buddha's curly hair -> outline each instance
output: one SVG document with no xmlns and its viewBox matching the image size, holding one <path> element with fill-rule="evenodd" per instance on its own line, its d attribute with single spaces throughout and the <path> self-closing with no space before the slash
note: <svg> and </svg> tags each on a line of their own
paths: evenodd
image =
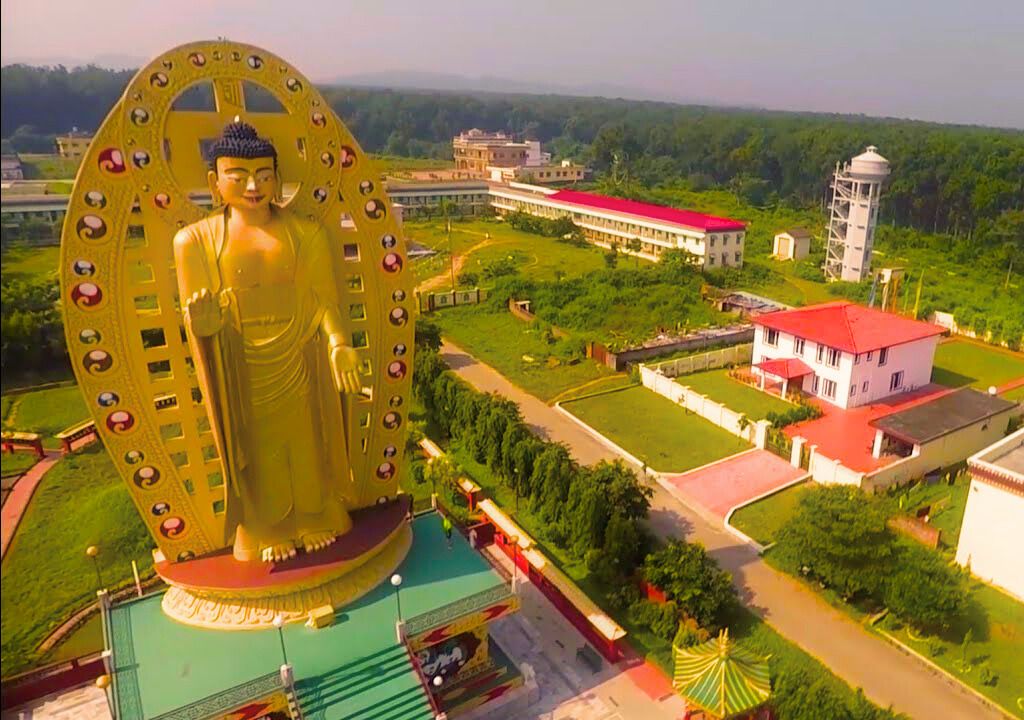
<svg viewBox="0 0 1024 720">
<path fill-rule="evenodd" d="M 225 126 L 221 136 L 210 146 L 207 152 L 207 159 L 212 170 L 216 170 L 216 162 L 218 157 L 231 157 L 249 159 L 268 157 L 273 158 L 275 170 L 277 166 L 277 151 L 270 141 L 257 135 L 256 129 L 251 125 L 237 119 Z"/>
</svg>

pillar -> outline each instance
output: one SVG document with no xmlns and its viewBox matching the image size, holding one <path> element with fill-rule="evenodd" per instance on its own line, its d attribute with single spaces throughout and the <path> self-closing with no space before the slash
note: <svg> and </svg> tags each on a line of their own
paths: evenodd
<svg viewBox="0 0 1024 720">
<path fill-rule="evenodd" d="M 761 419 L 755 423 L 755 444 L 758 449 L 764 450 L 767 444 L 768 430 L 771 424 L 768 420 Z"/>
<path fill-rule="evenodd" d="M 884 433 L 881 429 L 877 429 L 875 435 L 872 453 L 873 457 L 877 459 L 881 457 L 882 450 L 884 439 Z"/>
<path fill-rule="evenodd" d="M 801 461 L 802 451 L 807 439 L 800 436 L 796 436 L 792 438 L 792 448 L 791 459 L 790 461 L 792 466 L 798 468 L 801 466 Z"/>
</svg>

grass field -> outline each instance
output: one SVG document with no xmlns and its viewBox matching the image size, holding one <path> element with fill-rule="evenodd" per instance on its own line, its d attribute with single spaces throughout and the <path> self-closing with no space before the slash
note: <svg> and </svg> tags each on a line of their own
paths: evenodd
<svg viewBox="0 0 1024 720">
<path fill-rule="evenodd" d="M 60 447 L 60 442 L 54 438 L 55 434 L 75 424 L 87 419 L 89 415 L 81 392 L 77 386 L 70 386 L 36 391 L 13 396 L 14 405 L 3 422 L 6 429 L 41 433 L 45 447 Z"/>
<path fill-rule="evenodd" d="M 555 354 L 555 347 L 546 343 L 534 326 L 516 318 L 508 312 L 488 312 L 481 308 L 465 306 L 436 312 L 430 316 L 441 328 L 446 337 L 481 361 L 493 367 L 517 386 L 546 401 L 564 391 L 592 380 L 614 374 L 611 369 L 584 358 L 574 364 L 562 363 L 552 366 L 547 359 Z"/>
<path fill-rule="evenodd" d="M 514 492 L 496 479 L 487 468 L 475 462 L 468 452 L 453 446 L 449 451 L 462 468 L 480 485 L 489 496 L 535 539 L 539 548 L 591 599 L 628 632 L 627 641 L 639 654 L 655 663 L 668 675 L 672 674 L 671 644 L 651 632 L 648 628 L 634 624 L 628 611 L 616 611 L 608 602 L 608 588 L 601 585 L 591 576 L 584 563 L 572 557 L 565 551 L 545 541 L 545 525 L 528 509 L 528 503 L 521 503 L 517 512 Z M 744 608 L 737 611 L 729 626 L 730 638 L 758 653 L 768 657 L 772 676 L 777 681 L 781 674 L 798 673 L 812 681 L 822 680 L 849 703 L 853 701 L 854 691 L 819 662 L 776 632 L 766 623 Z"/>
<path fill-rule="evenodd" d="M 31 666 L 39 660 L 35 649 L 45 637 L 72 614 L 94 600 L 97 582 L 94 568 L 84 549 L 93 543 L 100 548 L 99 565 L 105 584 L 110 588 L 132 581 L 131 560 L 139 561 L 140 570 L 147 571 L 152 567 L 151 541 L 122 482 L 102 445 L 97 443 L 63 459 L 47 473 L 31 501 L 2 565 L 2 611 L 0 615 L 3 642 L 2 671 L 5 676 Z"/>
<path fill-rule="evenodd" d="M 682 472 L 751 448 L 749 444 L 648 389 L 640 385 L 625 390 L 566 403 L 562 406 L 655 470 L 662 472 Z"/>
<path fill-rule="evenodd" d="M 0 458 L 0 466 L 2 466 L 0 473 L 4 476 L 23 473 L 33 466 L 38 461 L 38 457 L 32 452 L 18 452 L 13 454 L 4 452 Z"/>
<path fill-rule="evenodd" d="M 16 279 L 26 281 L 43 280 L 52 279 L 56 281 L 59 265 L 60 247 L 55 245 L 35 246 L 19 244 L 14 244 L 7 247 L 0 257 L 0 266 L 5 281 Z"/>
<path fill-rule="evenodd" d="M 1024 605 L 996 589 L 976 581 L 972 585 L 971 596 L 974 606 L 972 615 L 964 627 L 954 628 L 946 636 L 922 636 L 902 626 L 890 615 L 881 624 L 882 628 L 966 684 L 997 702 L 1008 710 L 1020 713 L 1022 709 L 1017 700 L 1024 695 L 1024 664 L 1021 660 L 1022 645 L 1024 641 Z M 982 667 L 986 667 L 998 678 L 994 686 L 982 684 L 981 677 Z M 967 627 L 972 629 L 973 636 L 966 653 L 966 665 L 963 661 L 962 642 Z"/>
<path fill-rule="evenodd" d="M 557 279 L 556 271 L 564 273 L 564 277 L 574 277 L 604 267 L 603 252 L 593 247 L 577 247 L 554 239 L 520 231 L 494 219 L 452 221 L 451 252 L 458 256 L 468 254 L 461 271 L 481 274 L 487 265 L 498 260 L 511 258 L 517 269 L 532 279 L 543 280 Z M 418 261 L 413 266 L 419 282 L 449 270 L 449 244 L 444 221 L 439 219 L 424 221 L 411 221 L 404 224 L 406 238 L 439 251 L 438 255 Z"/>
<path fill-rule="evenodd" d="M 26 179 L 62 179 L 69 180 L 74 179 L 81 159 L 65 158 L 55 154 L 19 154 L 24 173 Z"/>
<path fill-rule="evenodd" d="M 762 419 L 770 412 L 784 412 L 793 408 L 792 404 L 730 377 L 728 369 L 724 368 L 679 376 L 675 380 L 678 384 L 687 386 L 736 412 L 746 415 L 752 421 Z"/>
<path fill-rule="evenodd" d="M 729 520 L 730 524 L 763 545 L 767 545 L 775 541 L 776 534 L 794 514 L 800 499 L 812 485 L 808 483 L 802 483 L 785 489 L 758 501 L 741 508 L 734 513 Z"/>
<path fill-rule="evenodd" d="M 939 344 L 936 350 L 932 376 L 932 382 L 952 387 L 970 386 L 981 389 L 986 389 L 991 386 L 1000 386 L 1007 382 L 1024 376 L 1024 354 L 960 339 L 956 339 Z"/>
</svg>

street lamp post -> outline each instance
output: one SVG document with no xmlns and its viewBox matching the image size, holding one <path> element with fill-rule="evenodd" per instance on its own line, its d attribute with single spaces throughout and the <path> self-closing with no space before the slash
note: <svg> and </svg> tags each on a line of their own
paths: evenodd
<svg viewBox="0 0 1024 720">
<path fill-rule="evenodd" d="M 391 576 L 390 581 L 395 590 L 398 621 L 402 622 L 402 616 L 400 598 L 400 587 L 403 580 L 401 574 L 396 573 Z"/>
<path fill-rule="evenodd" d="M 98 561 L 99 548 L 94 545 L 89 545 L 86 550 L 86 555 L 92 559 L 98 582 L 99 589 L 103 589 L 104 585 Z"/>
<path fill-rule="evenodd" d="M 279 614 L 273 618 L 273 626 L 277 629 L 279 638 L 283 661 L 283 665 L 289 665 L 288 661 L 285 642 L 283 632 L 284 619 L 283 615 Z"/>
</svg>

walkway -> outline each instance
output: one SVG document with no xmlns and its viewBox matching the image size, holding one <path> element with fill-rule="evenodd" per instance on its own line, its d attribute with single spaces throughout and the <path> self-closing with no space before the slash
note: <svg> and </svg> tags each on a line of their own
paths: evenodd
<svg viewBox="0 0 1024 720">
<path fill-rule="evenodd" d="M 742 543 L 731 534 L 674 498 L 659 485 L 654 484 L 649 525 L 662 538 L 682 537 L 703 543 L 724 569 L 730 572 L 744 604 L 768 621 L 775 629 L 815 657 L 854 687 L 861 687 L 872 701 L 883 707 L 890 706 L 915 718 L 1003 718 L 964 689 L 927 668 L 923 663 L 868 632 L 792 578 L 769 567 L 751 546 Z M 543 437 L 567 443 L 577 460 L 586 464 L 617 457 L 612 451 L 555 409 L 508 382 L 505 378 L 446 340 L 440 351 L 455 372 L 482 391 L 500 393 L 518 403 L 526 422 Z"/>
<path fill-rule="evenodd" d="M 90 683 L 83 686 L 51 695 L 15 709 L 3 713 L 3 720 L 112 720 L 104 691 Z"/>
<path fill-rule="evenodd" d="M 639 658 L 624 661 L 613 666 L 603 661 L 601 670 L 595 673 L 576 658 L 576 650 L 586 642 L 579 633 L 535 586 L 519 574 L 521 606 L 520 612 L 498 620 L 491 627 L 491 632 L 502 648 L 518 663 L 527 663 L 532 667 L 541 690 L 539 701 L 515 713 L 516 720 L 603 720 L 634 718 L 646 720 L 677 720 L 683 716 L 686 704 L 672 689 L 668 678 L 654 666 Z M 485 550 L 493 560 L 512 572 L 511 560 L 494 546 Z"/>
<path fill-rule="evenodd" d="M 2 532 L 2 547 L 0 547 L 0 556 L 4 556 L 14 536 L 21 519 L 37 487 L 44 475 L 62 456 L 62 452 L 51 450 L 46 450 L 46 457 L 35 464 L 18 480 L 0 511 L 0 532 Z"/>
<path fill-rule="evenodd" d="M 688 505 L 698 505 L 714 517 L 723 521 L 731 509 L 771 493 L 793 483 L 807 474 L 804 470 L 797 468 L 769 451 L 755 449 L 740 453 L 679 475 L 663 475 L 662 479 L 672 487 L 673 494 L 677 493 L 681 500 Z"/>
</svg>

